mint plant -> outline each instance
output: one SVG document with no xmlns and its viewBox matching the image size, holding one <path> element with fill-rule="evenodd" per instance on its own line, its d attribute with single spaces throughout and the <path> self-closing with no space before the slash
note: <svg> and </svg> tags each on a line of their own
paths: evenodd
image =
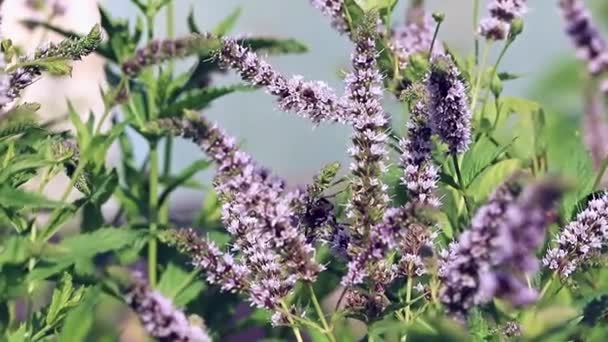
<svg viewBox="0 0 608 342">
<path fill-rule="evenodd" d="M 451 20 L 450 13 L 426 13 L 424 0 L 409 0 L 403 21 L 395 9 L 399 0 L 313 0 L 309 1 L 352 46 L 349 69 L 343 74 L 343 89 L 333 89 L 326 81 L 285 74 L 268 62 L 267 55 L 304 54 L 308 47 L 290 38 L 232 33 L 241 12 L 239 8 L 208 32 L 200 31 L 193 12 L 187 19 L 190 34 L 174 36 L 176 0 L 130 0 L 139 13 L 133 24 L 100 7 L 101 23 L 82 36 L 53 25 L 70 6 L 60 1 L 28 1 L 28 6 L 51 13 L 48 21 L 27 20 L 27 25 L 53 31 L 65 37 L 61 42 L 41 45 L 30 55 L 8 37 L 0 36 L 0 333 L 3 341 L 61 341 L 120 340 L 123 327 L 138 327 L 146 337 L 161 341 L 219 341 L 254 335 L 264 340 L 329 341 L 412 341 L 601 340 L 608 335 L 608 277 L 604 252 L 608 241 L 608 214 L 605 175 L 608 165 L 605 109 L 607 44 L 590 11 L 581 0 L 555 1 L 564 17 L 564 30 L 580 59 L 552 67 L 538 84 L 535 97 L 570 94 L 586 101 L 579 134 L 576 120 L 551 107 L 551 103 L 506 96 L 508 82 L 520 77 L 500 65 L 525 34 L 526 0 L 490 0 L 482 18 L 482 2 L 474 0 L 474 28 L 461 30 L 474 41 L 471 53 L 458 53 L 442 39 L 442 23 Z M 240 140 L 206 117 L 205 110 L 221 97 L 236 101 L 240 93 L 261 90 L 274 99 L 278 110 L 318 125 L 344 125 L 353 132 L 344 144 L 351 164 L 330 163 L 302 184 L 293 184 L 242 150 Z M 41 105 L 21 100 L 25 89 L 42 77 L 70 77 L 73 65 L 92 53 L 104 58 L 107 85 L 99 87 L 104 106 L 102 113 L 79 113 L 69 101 L 67 116 L 74 130 L 58 131 L 37 115 Z M 202 190 L 205 198 L 195 219 L 170 220 L 171 194 L 183 186 Z M 174 140 L 183 139 L 200 147 L 200 156 L 182 171 L 173 170 Z M 68 177 L 64 189 L 54 200 L 44 195 L 49 182 L 60 174 Z M 108 165 L 105 160 L 112 144 L 121 150 L 117 165 Z M 148 145 L 143 163 L 136 161 L 134 145 L 140 141 Z M 230 71 L 241 79 L 232 85 L 218 85 L 217 80 Z M 201 184 L 194 177 L 205 169 L 214 173 L 212 184 Z M 161 15 L 167 19 L 167 31 L 160 35 L 153 25 Z M 119 206 L 111 218 L 101 208 L 111 200 Z M 385 102 L 398 102 L 403 112 L 388 113 Z M 564 89 L 554 89 L 555 80 L 572 79 Z M 407 116 L 407 124 L 400 128 L 396 116 Z M 189 66 L 180 69 L 177 59 Z"/>
</svg>

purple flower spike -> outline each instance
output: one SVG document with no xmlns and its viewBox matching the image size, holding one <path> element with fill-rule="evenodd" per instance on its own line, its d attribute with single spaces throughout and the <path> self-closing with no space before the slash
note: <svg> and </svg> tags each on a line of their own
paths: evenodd
<svg viewBox="0 0 608 342">
<path fill-rule="evenodd" d="M 224 39 L 222 48 L 219 53 L 219 61 L 225 67 L 235 69 L 244 80 L 258 87 L 264 87 L 272 95 L 278 97 L 278 105 L 281 110 L 294 112 L 303 117 L 311 120 L 317 124 L 324 121 L 344 121 L 345 107 L 339 102 L 333 90 L 323 82 L 304 81 L 303 76 L 293 76 L 290 80 L 280 74 L 269 64 L 248 48 L 241 45 L 234 39 Z"/>
<path fill-rule="evenodd" d="M 586 7 L 583 1 L 579 0 L 560 0 L 560 6 L 566 25 L 566 32 L 570 37 L 577 50 L 577 54 L 579 58 L 587 62 L 589 72 L 595 76 L 608 69 L 608 46 L 604 38 L 597 27 L 592 21 L 591 13 Z"/>
<path fill-rule="evenodd" d="M 449 250 L 442 255 L 443 260 L 440 269 L 440 276 L 443 280 L 443 284 L 440 290 L 440 298 L 449 313 L 464 321 L 469 310 L 474 306 L 482 301 L 479 294 L 481 274 L 492 271 L 491 255 L 494 241 L 498 235 L 499 226 L 508 208 L 515 201 L 518 191 L 508 183 L 498 188 L 490 197 L 487 203 L 479 209 L 472 219 L 470 229 L 462 233 L 457 242 L 450 245 Z"/>
<path fill-rule="evenodd" d="M 478 31 L 481 36 L 489 40 L 502 40 L 506 38 L 510 29 L 511 23 L 516 19 L 523 17 L 528 11 L 526 0 L 492 0 L 488 5 L 488 9 L 490 13 L 489 17 L 480 20 Z"/>
<path fill-rule="evenodd" d="M 211 339 L 207 333 L 199 327 L 191 325 L 184 313 L 176 308 L 170 300 L 163 296 L 160 292 L 150 289 L 148 285 L 141 275 L 135 275 L 134 283 L 125 295 L 125 300 L 137 315 L 141 321 L 143 326 L 151 336 L 162 342 L 210 342 Z"/>
<path fill-rule="evenodd" d="M 575 220 L 569 223 L 565 228 L 556 238 L 557 245 L 548 251 L 543 260 L 544 265 L 558 273 L 564 278 L 569 277 L 579 267 L 593 258 L 599 255 L 608 243 L 608 195 L 604 194 L 589 201 L 587 208 L 578 214 Z"/>
<path fill-rule="evenodd" d="M 310 0 L 312 5 L 316 8 L 320 10 L 324 15 L 330 18 L 332 25 L 338 32 L 343 33 L 347 33 L 349 29 L 345 13 L 344 0 Z"/>
<path fill-rule="evenodd" d="M 389 201 L 387 186 L 380 177 L 386 170 L 386 163 L 388 152 L 386 148 L 388 136 L 387 132 L 388 118 L 381 105 L 382 91 L 382 77 L 377 67 L 376 58 L 375 41 L 373 35 L 362 32 L 358 37 L 355 51 L 352 56 L 353 71 L 346 78 L 346 92 L 343 101 L 348 104 L 348 113 L 349 121 L 353 123 L 355 131 L 352 137 L 353 146 L 349 148 L 349 153 L 353 160 L 350 167 L 352 174 L 351 188 L 352 196 L 347 206 L 347 214 L 355 231 L 355 239 L 365 236 L 369 233 L 370 229 L 381 220 Z"/>
<path fill-rule="evenodd" d="M 464 82 L 460 77 L 460 72 L 450 57 L 445 56 L 434 59 L 431 65 L 431 71 L 427 78 L 427 88 L 429 99 L 429 121 L 430 127 L 434 133 L 438 135 L 447 145 L 451 154 L 459 154 L 467 151 L 471 141 L 471 119 L 472 115 L 468 100 L 467 89 Z"/>
<path fill-rule="evenodd" d="M 407 125 L 407 137 L 399 142 L 402 152 L 400 164 L 404 171 L 402 182 L 406 187 L 411 200 L 420 205 L 438 208 L 442 204 L 435 193 L 437 186 L 438 171 L 432 160 L 432 144 L 431 137 L 432 131 L 429 126 L 428 109 L 425 98 L 427 92 L 423 89 L 418 89 L 422 94 L 417 94 L 418 98 L 415 102 L 410 111 L 410 119 Z"/>
</svg>

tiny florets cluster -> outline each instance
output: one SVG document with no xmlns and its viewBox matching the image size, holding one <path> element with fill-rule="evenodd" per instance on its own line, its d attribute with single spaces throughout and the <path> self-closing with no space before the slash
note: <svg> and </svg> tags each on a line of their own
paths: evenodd
<svg viewBox="0 0 608 342">
<path fill-rule="evenodd" d="M 577 53 L 578 57 L 587 62 L 589 73 L 596 75 L 608 69 L 608 46 L 604 38 L 597 27 L 592 21 L 591 13 L 586 7 L 582 0 L 560 0 L 560 6 L 566 25 L 566 32 L 577 49 Z"/>
<path fill-rule="evenodd" d="M 79 60 L 83 57 L 92 53 L 98 46 L 101 42 L 101 28 L 96 26 L 86 35 L 79 38 L 69 38 L 64 40 L 57 44 L 48 44 L 47 46 L 38 48 L 34 55 L 34 60 L 53 58 L 75 60 Z M 2 96 L 6 103 L 11 102 L 20 97 L 22 91 L 37 80 L 41 76 L 43 69 L 40 65 L 34 64 L 21 67 L 8 74 L 9 80 L 9 87 L 4 91 Z"/>
<path fill-rule="evenodd" d="M 394 28 L 392 34 L 389 46 L 399 61 L 399 66 L 402 70 L 409 62 L 410 57 L 419 53 L 429 53 L 433 39 L 435 25 L 433 24 L 433 20 L 430 16 L 425 14 L 423 8 L 412 8 L 407 13 L 416 15 L 409 15 L 406 21 L 402 24 Z M 436 44 L 432 55 L 439 55 L 442 51 L 441 44 Z"/>
<path fill-rule="evenodd" d="M 316 8 L 320 10 L 324 15 L 330 18 L 332 25 L 338 32 L 343 33 L 347 33 L 349 30 L 349 28 L 345 12 L 344 0 L 310 0 L 312 5 Z"/>
<path fill-rule="evenodd" d="M 406 187 L 411 200 L 423 206 L 438 207 L 441 205 L 440 201 L 435 192 L 437 188 L 438 171 L 432 160 L 432 141 L 431 139 L 432 131 L 429 126 L 428 109 L 426 102 L 426 92 L 421 88 L 422 94 L 414 103 L 410 111 L 410 118 L 407 124 L 407 132 L 406 137 L 400 141 L 400 147 L 402 151 L 400 163 L 404 171 L 401 181 Z"/>
<path fill-rule="evenodd" d="M 491 272 L 492 266 L 491 255 L 494 241 L 499 234 L 498 230 L 508 208 L 515 200 L 518 190 L 506 184 L 498 188 L 491 196 L 487 203 L 479 209 L 472 219 L 470 229 L 463 232 L 457 242 L 452 243 L 448 249 L 442 253 L 442 262 L 439 273 L 443 283 L 440 293 L 440 299 L 448 311 L 463 321 L 469 310 L 475 305 L 481 302 L 480 293 L 480 280 L 483 272 Z"/>
<path fill-rule="evenodd" d="M 348 151 L 353 160 L 350 167 L 352 174 L 351 186 L 352 196 L 347 206 L 347 214 L 350 219 L 357 235 L 362 237 L 367 235 L 370 229 L 381 220 L 389 201 L 387 186 L 380 177 L 386 170 L 386 163 L 388 152 L 386 148 L 388 136 L 387 131 L 388 118 L 381 105 L 382 91 L 382 77 L 377 67 L 374 36 L 362 33 L 357 41 L 356 49 L 352 56 L 353 71 L 346 78 L 346 91 L 344 97 L 348 107 L 348 118 L 353 124 L 355 132 L 352 137 L 353 144 Z"/>
<path fill-rule="evenodd" d="M 427 88 L 429 99 L 428 106 L 430 127 L 434 133 L 438 135 L 441 140 L 447 144 L 451 154 L 459 154 L 467 151 L 471 142 L 471 120 L 472 116 L 468 98 L 466 86 L 460 75 L 460 72 L 450 57 L 444 56 L 434 59 L 431 65 L 431 70 L 427 78 Z"/>
<path fill-rule="evenodd" d="M 516 19 L 523 17 L 528 11 L 526 0 L 492 0 L 488 5 L 488 9 L 490 13 L 489 17 L 485 18 L 480 21 L 478 31 L 481 36 L 491 40 L 501 40 L 506 38 L 510 28 L 511 23 Z"/>
<path fill-rule="evenodd" d="M 557 236 L 556 241 L 557 245 L 553 248 L 549 250 L 543 259 L 543 264 L 563 277 L 566 278 L 573 274 L 576 270 L 594 257 L 600 254 L 608 242 L 608 195 L 604 194 L 589 201 L 587 208 L 579 213 L 574 221 L 569 223 L 561 233 Z"/>
<path fill-rule="evenodd" d="M 279 108 L 285 111 L 292 111 L 301 116 L 309 119 L 316 123 L 327 121 L 343 121 L 345 113 L 345 108 L 339 101 L 333 90 L 325 83 L 320 81 L 305 81 L 302 76 L 297 75 L 288 79 L 279 73 L 269 64 L 248 48 L 241 45 L 234 39 L 224 39 L 218 57 L 220 62 L 224 67 L 236 70 L 242 78 L 255 86 L 266 88 L 269 94 L 277 97 Z"/>
<path fill-rule="evenodd" d="M 143 326 L 150 335 L 162 342 L 210 342 L 211 338 L 201 327 L 195 326 L 190 323 L 184 313 L 176 308 L 170 300 L 157 291 L 151 289 L 146 283 L 140 275 L 135 275 L 134 284 L 127 291 L 124 297 L 126 302 L 138 316 Z"/>
<path fill-rule="evenodd" d="M 480 208 L 472 220 L 471 228 L 460 235 L 458 242 L 450 246 L 449 250 L 444 253 L 440 273 L 443 283 L 440 293 L 440 298 L 449 312 L 464 321 L 468 312 L 473 306 L 487 302 L 496 297 L 502 298 L 515 306 L 527 305 L 536 299 L 536 291 L 528 287 L 523 278 L 536 272 L 538 263 L 535 252 L 544 239 L 546 229 L 549 224 L 548 214 L 561 194 L 560 185 L 553 181 L 543 181 L 528 186 L 520 193 L 519 186 L 509 182 L 497 189 L 487 204 Z"/>
<path fill-rule="evenodd" d="M 217 38 L 210 34 L 195 34 L 177 39 L 156 40 L 151 42 L 144 47 L 137 50 L 132 58 L 125 61 L 122 65 L 122 69 L 125 74 L 131 77 L 135 77 L 145 68 L 149 66 L 158 64 L 172 59 L 185 57 L 188 55 L 199 52 L 206 46 L 211 46 Z"/>
<path fill-rule="evenodd" d="M 304 220 L 297 209 L 305 205 L 305 194 L 298 190 L 286 191 L 284 181 L 254 163 L 250 156 L 237 149 L 234 139 L 226 135 L 222 130 L 200 118 L 191 118 L 186 120 L 172 119 L 166 120 L 166 127 L 173 127 L 185 137 L 193 140 L 216 162 L 218 170 L 215 180 L 215 188 L 222 202 L 222 220 L 226 228 L 233 238 L 232 250 L 240 256 L 238 263 L 231 255 L 221 253 L 214 245 L 194 238 L 183 249 L 190 252 L 195 264 L 205 269 L 213 282 L 217 282 L 226 290 L 243 290 L 247 292 L 253 304 L 261 308 L 276 309 L 298 280 L 314 281 L 323 267 L 314 260 L 315 250 L 307 240 L 299 224 Z M 217 272 L 218 267 L 225 270 L 227 279 Z"/>
</svg>

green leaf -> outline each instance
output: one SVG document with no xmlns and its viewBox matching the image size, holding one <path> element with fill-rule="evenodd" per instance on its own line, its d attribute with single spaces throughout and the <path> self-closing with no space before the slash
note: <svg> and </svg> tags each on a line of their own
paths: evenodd
<svg viewBox="0 0 608 342">
<path fill-rule="evenodd" d="M 46 316 L 46 324 L 49 326 L 56 326 L 65 316 L 67 311 L 71 308 L 79 304 L 83 296 L 85 288 L 81 287 L 74 289 L 72 281 L 72 277 L 66 272 L 60 282 L 60 288 L 54 290 L 50 304 Z"/>
<path fill-rule="evenodd" d="M 182 308 L 184 307 L 198 296 L 204 287 L 204 283 L 197 279 L 198 271 L 187 272 L 179 267 L 172 263 L 169 263 L 160 280 L 156 288 L 169 299 L 171 299 L 175 305 Z"/>
<path fill-rule="evenodd" d="M 5 264 L 20 264 L 26 261 L 30 255 L 30 245 L 29 240 L 23 237 L 19 236 L 10 236 L 0 243 L 0 265 Z"/>
<path fill-rule="evenodd" d="M 298 54 L 307 52 L 308 48 L 303 44 L 293 39 L 282 39 L 258 37 L 244 38 L 240 43 L 250 48 L 255 51 L 261 51 L 268 54 Z"/>
<path fill-rule="evenodd" d="M 486 319 L 484 319 L 482 312 L 476 308 L 470 314 L 467 321 L 468 323 L 469 332 L 474 342 L 485 342 L 492 334 L 490 328 Z"/>
<path fill-rule="evenodd" d="M 92 134 L 79 115 L 70 101 L 68 101 L 68 115 L 71 122 L 76 130 L 77 135 L 80 149 L 85 150 L 89 144 L 91 140 L 91 136 Z"/>
<path fill-rule="evenodd" d="M 173 191 L 186 182 L 197 173 L 206 169 L 213 163 L 207 160 L 198 160 L 183 170 L 169 183 L 167 185 L 160 197 L 159 204 L 162 205 L 168 198 L 168 197 Z"/>
<path fill-rule="evenodd" d="M 396 4 L 397 0 L 355 0 L 355 1 L 363 11 L 368 12 L 374 10 L 379 11 L 383 9 L 390 8 L 391 8 Z"/>
<path fill-rule="evenodd" d="M 236 91 L 249 91 L 254 88 L 244 84 L 234 84 L 236 85 L 217 87 L 211 87 L 193 90 L 183 94 L 177 102 L 172 104 L 162 111 L 162 117 L 169 117 L 182 115 L 184 110 L 191 110 L 198 111 L 208 106 L 213 101 L 224 96 L 232 93 Z"/>
<path fill-rule="evenodd" d="M 22 323 L 17 330 L 10 332 L 7 333 L 6 340 L 8 342 L 21 342 L 26 341 L 26 339 L 27 327 L 25 323 Z"/>
<path fill-rule="evenodd" d="M 501 184 L 510 176 L 522 168 L 523 164 L 521 160 L 517 159 L 506 159 L 491 166 L 480 176 L 472 183 L 468 190 L 468 194 L 473 197 L 476 202 L 481 202 L 486 199 L 489 194 Z"/>
<path fill-rule="evenodd" d="M 191 8 L 189 13 L 188 16 L 187 21 L 188 27 L 191 33 L 199 33 L 201 32 L 196 23 L 196 21 L 193 8 Z"/>
<path fill-rule="evenodd" d="M 59 202 L 50 200 L 40 194 L 29 192 L 19 189 L 13 188 L 6 186 L 0 186 L 0 206 L 7 208 L 39 209 L 44 208 L 55 208 L 65 206 L 66 204 Z"/>
<path fill-rule="evenodd" d="M 592 299 L 585 306 L 583 312 L 583 317 L 582 322 L 589 326 L 593 326 L 597 324 L 600 324 L 608 319 L 608 294 L 605 294 Z"/>
<path fill-rule="evenodd" d="M 68 313 L 64 324 L 58 339 L 59 342 L 83 341 L 87 341 L 87 336 L 93 325 L 94 315 L 93 315 L 98 299 L 99 301 L 100 290 L 97 288 L 87 290 L 82 301 L 82 303 Z"/>
<path fill-rule="evenodd" d="M 482 136 L 463 157 L 462 166 L 462 175 L 465 188 L 467 188 L 472 182 L 489 168 L 499 162 L 502 155 L 508 150 L 511 145 L 511 143 L 504 146 L 497 146 L 491 142 L 489 138 Z"/>
<path fill-rule="evenodd" d="M 56 255 L 45 256 L 45 260 L 54 262 L 59 264 L 64 263 L 73 263 L 81 259 L 89 259 L 100 253 L 119 250 L 132 244 L 136 241 L 144 236 L 140 231 L 115 228 L 103 228 L 91 233 L 77 235 L 66 238 L 56 246 L 57 251 Z"/>
<path fill-rule="evenodd" d="M 224 19 L 213 29 L 213 33 L 219 36 L 223 36 L 230 32 L 234 27 L 242 11 L 242 7 L 237 7 L 231 14 Z"/>
</svg>

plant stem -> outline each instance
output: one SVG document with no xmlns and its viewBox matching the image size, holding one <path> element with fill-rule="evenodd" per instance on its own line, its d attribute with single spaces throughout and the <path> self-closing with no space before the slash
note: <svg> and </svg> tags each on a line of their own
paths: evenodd
<svg viewBox="0 0 608 342">
<path fill-rule="evenodd" d="M 407 305 L 406 306 L 405 317 L 406 323 L 409 322 L 411 313 L 411 299 L 413 283 L 413 278 L 410 274 L 408 277 L 406 288 L 406 301 Z M 411 272 L 411 263 L 409 267 L 409 268 Z"/>
<path fill-rule="evenodd" d="M 148 273 L 150 286 L 155 286 L 157 278 L 156 266 L 157 260 L 157 240 L 156 236 L 158 225 L 157 219 L 158 201 L 158 182 L 159 178 L 158 167 L 158 147 L 156 141 L 150 141 L 150 148 L 149 157 L 150 161 L 149 184 L 149 229 L 150 237 L 148 249 Z"/>
<path fill-rule="evenodd" d="M 606 156 L 606 157 L 602 163 L 599 170 L 597 175 L 593 184 L 593 188 L 591 189 L 596 190 L 600 185 L 602 180 L 605 173 L 608 168 L 608 156 Z"/>
<path fill-rule="evenodd" d="M 482 81 L 483 79 L 485 68 L 487 61 L 490 49 L 491 43 L 486 43 L 482 57 L 481 64 L 478 69 L 478 73 L 472 95 L 471 108 L 471 112 L 474 113 L 476 108 Z"/>
<path fill-rule="evenodd" d="M 537 303 L 540 302 L 548 290 L 555 279 L 557 274 L 555 273 L 557 272 L 553 272 L 552 276 L 550 278 L 543 287 L 540 293 L 538 298 Z"/>
<path fill-rule="evenodd" d="M 432 57 L 432 54 L 434 46 L 435 45 L 439 30 L 442 23 L 441 21 L 439 22 L 438 22 L 435 28 L 432 41 L 429 49 L 429 53 L 428 60 L 430 61 Z"/>
<path fill-rule="evenodd" d="M 317 314 L 318 315 L 326 334 L 330 341 L 335 342 L 335 339 L 332 332 L 333 329 L 329 326 L 324 315 L 324 313 L 320 304 L 317 298 L 314 290 L 311 284 L 309 282 L 308 286 L 311 294 L 311 298 Z"/>
<path fill-rule="evenodd" d="M 458 159 L 457 155 L 453 154 L 452 159 L 457 177 L 458 185 L 460 186 L 465 205 L 466 208 L 469 215 L 473 214 L 471 213 L 471 207 L 468 201 L 464 185 L 464 183 L 460 168 Z"/>
<path fill-rule="evenodd" d="M 294 321 L 287 306 L 284 302 L 285 301 L 281 301 L 281 305 L 283 309 L 286 313 L 286 315 L 290 324 L 297 341 L 298 342 L 302 342 L 304 341 L 301 335 L 299 328 L 296 326 Z"/>
<path fill-rule="evenodd" d="M 87 163 L 86 160 L 81 159 L 66 188 L 59 201 L 64 203 L 71 192 L 76 182 L 81 175 L 83 173 Z M 45 226 L 41 231 L 41 242 L 46 242 L 52 237 L 59 227 L 57 227 L 52 231 L 50 230 L 52 223 L 60 216 L 61 212 L 64 207 L 58 207 L 53 210 L 50 217 Z"/>
<path fill-rule="evenodd" d="M 474 0 L 473 9 L 473 26 L 474 38 L 475 60 L 475 64 L 478 65 L 479 63 L 479 38 L 477 34 L 478 23 L 479 19 L 479 0 Z"/>
</svg>

